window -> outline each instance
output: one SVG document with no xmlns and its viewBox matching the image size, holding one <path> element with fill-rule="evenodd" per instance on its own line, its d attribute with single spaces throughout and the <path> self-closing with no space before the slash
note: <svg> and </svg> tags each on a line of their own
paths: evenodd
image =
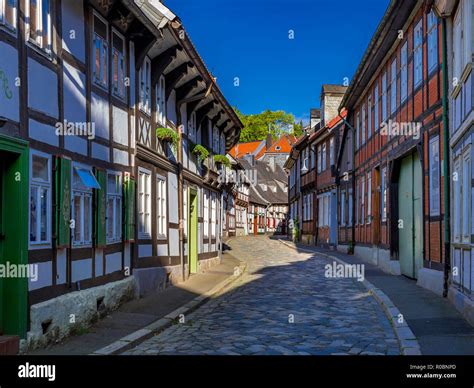
<svg viewBox="0 0 474 388">
<path fill-rule="evenodd" d="M 330 166 L 333 166 L 335 163 L 335 151 L 334 142 L 334 138 L 331 138 L 330 141 Z"/>
<path fill-rule="evenodd" d="M 381 219 L 384 223 L 385 222 L 387 218 L 387 209 L 386 205 L 387 199 L 387 194 L 386 181 L 387 169 L 385 166 L 383 169 L 382 167 L 381 180 Z"/>
<path fill-rule="evenodd" d="M 189 138 L 194 141 L 195 141 L 196 133 L 196 113 L 197 112 L 193 111 L 190 116 L 188 123 L 188 130 Z"/>
<path fill-rule="evenodd" d="M 321 173 L 322 170 L 321 165 L 321 145 L 319 145 L 318 148 L 318 173 Z"/>
<path fill-rule="evenodd" d="M 157 175 L 157 187 L 156 202 L 157 208 L 156 206 L 157 212 L 157 228 L 158 238 L 166 238 L 167 232 L 167 193 L 166 178 L 159 175 Z"/>
<path fill-rule="evenodd" d="M 211 194 L 211 234 L 213 239 L 216 238 L 217 226 L 217 210 L 216 205 L 217 207 L 216 195 L 213 191 Z"/>
<path fill-rule="evenodd" d="M 380 122 L 379 113 L 379 88 L 378 84 L 377 84 L 374 89 L 374 132 L 378 130 Z"/>
<path fill-rule="evenodd" d="M 33 152 L 30 159 L 31 167 L 30 196 L 30 207 L 29 240 L 31 245 L 44 244 L 49 244 L 51 235 L 51 157 L 45 154 Z"/>
<path fill-rule="evenodd" d="M 368 113 L 367 132 L 367 139 L 370 139 L 372 135 L 372 96 L 370 95 L 368 96 L 367 105 Z"/>
<path fill-rule="evenodd" d="M 122 179 L 121 175 L 114 173 L 108 173 L 107 178 L 107 242 L 116 242 L 121 240 L 122 236 Z"/>
<path fill-rule="evenodd" d="M 156 86 L 156 120 L 158 124 L 164 127 L 166 126 L 166 107 L 165 103 L 166 99 L 165 95 L 166 93 L 165 84 L 166 86 L 165 80 L 165 76 L 161 75 L 158 82 Z"/>
<path fill-rule="evenodd" d="M 90 168 L 83 168 L 77 166 L 73 168 L 72 197 L 72 202 L 74 226 L 73 239 L 73 245 L 77 246 L 82 245 L 90 245 L 92 242 L 92 189 L 99 187 L 91 171 Z M 92 178 L 95 182 L 92 182 L 91 182 Z"/>
<path fill-rule="evenodd" d="M 365 223 L 365 178 L 363 175 L 361 178 L 361 214 L 360 223 L 363 224 Z"/>
<path fill-rule="evenodd" d="M 437 26 L 438 22 L 434 11 L 432 11 L 427 15 L 428 43 L 428 72 L 431 72 L 436 69 L 438 62 L 438 30 Z"/>
<path fill-rule="evenodd" d="M 151 88 L 150 90 L 151 80 L 151 63 L 150 58 L 146 57 L 141 68 L 139 72 L 140 92 L 140 102 L 139 106 L 142 111 L 150 115 L 151 107 L 150 101 L 151 97 L 150 94 Z"/>
<path fill-rule="evenodd" d="M 225 135 L 222 133 L 221 132 L 220 139 L 220 153 L 223 155 L 227 154 L 226 153 Z"/>
<path fill-rule="evenodd" d="M 359 183 L 356 179 L 356 185 L 355 189 L 356 191 L 355 195 L 356 195 L 355 201 L 356 209 L 356 215 L 355 224 L 357 225 L 359 224 L 360 216 L 360 185 Z"/>
<path fill-rule="evenodd" d="M 16 30 L 17 10 L 17 0 L 0 0 L 0 24 L 4 25 L 8 28 L 12 30 Z"/>
<path fill-rule="evenodd" d="M 326 226 L 330 226 L 329 214 L 330 202 L 330 193 L 329 193 L 324 196 L 324 225 Z"/>
<path fill-rule="evenodd" d="M 453 198 L 454 214 L 453 227 L 454 241 L 458 243 L 461 242 L 461 222 L 462 192 L 461 193 L 462 187 L 462 169 L 461 171 L 462 164 L 462 160 L 459 156 L 454 162 L 453 177 Z"/>
<path fill-rule="evenodd" d="M 422 52 L 422 45 L 423 25 L 421 19 L 416 26 L 414 30 L 414 87 L 416 88 L 421 83 L 422 79 L 422 69 L 423 65 Z"/>
<path fill-rule="evenodd" d="M 213 132 L 213 150 L 215 153 L 219 153 L 219 132 L 217 127 L 214 127 Z"/>
<path fill-rule="evenodd" d="M 28 38 L 30 42 L 36 45 L 36 46 L 49 53 L 51 52 L 51 17 L 50 0 L 28 0 L 27 3 Z M 12 1 L 7 0 L 8 3 Z"/>
<path fill-rule="evenodd" d="M 359 147 L 360 127 L 360 113 L 358 112 L 356 116 L 356 135 L 355 133 L 356 141 L 356 149 L 360 148 Z"/>
<path fill-rule="evenodd" d="M 470 226 L 471 220 L 471 194 L 472 190 L 471 167 L 471 159 L 470 155 L 471 153 L 470 148 L 467 148 L 464 153 L 462 157 L 463 161 L 462 180 L 462 214 L 463 218 L 462 223 L 462 238 L 464 243 L 471 243 L 471 230 Z"/>
<path fill-rule="evenodd" d="M 430 203 L 430 215 L 434 216 L 440 214 L 440 182 L 439 149 L 439 136 L 435 136 L 429 140 L 429 161 L 430 167 L 429 171 L 430 189 L 429 197 Z"/>
<path fill-rule="evenodd" d="M 367 223 L 369 224 L 371 223 L 372 215 L 371 213 L 372 209 L 372 183 L 372 176 L 370 171 L 367 175 Z"/>
<path fill-rule="evenodd" d="M 316 148 L 315 145 L 312 145 L 311 148 L 310 156 L 311 162 L 311 169 L 314 169 L 315 167 L 315 161 L 316 157 L 315 156 L 316 152 Z"/>
<path fill-rule="evenodd" d="M 209 194 L 207 190 L 204 191 L 203 202 L 203 211 L 204 231 L 204 238 L 208 239 L 209 235 Z"/>
<path fill-rule="evenodd" d="M 365 104 L 362 104 L 361 113 L 362 122 L 361 123 L 361 143 L 362 145 L 365 144 L 365 119 L 366 117 Z"/>
<path fill-rule="evenodd" d="M 380 121 L 385 122 L 387 118 L 387 73 L 385 72 L 382 76 L 382 96 L 381 105 L 382 103 L 381 111 L 382 117 Z"/>
<path fill-rule="evenodd" d="M 405 42 L 401 49 L 401 71 L 400 75 L 401 87 L 400 93 L 401 97 L 400 98 L 402 103 L 407 99 L 408 93 L 408 67 L 407 63 L 408 59 L 408 42 Z"/>
<path fill-rule="evenodd" d="M 348 225 L 351 226 L 352 226 L 353 222 L 353 194 L 352 189 L 349 189 L 348 200 Z"/>
<path fill-rule="evenodd" d="M 188 191 L 186 185 L 184 185 L 183 188 L 183 229 L 184 237 L 187 237 L 188 233 L 188 226 L 189 228 L 188 221 L 188 205 L 187 207 L 188 199 Z"/>
<path fill-rule="evenodd" d="M 345 190 L 341 191 L 340 208 L 341 209 L 340 214 L 340 222 L 342 226 L 345 226 L 346 222 L 345 215 L 345 205 L 346 207 L 345 198 Z"/>
<path fill-rule="evenodd" d="M 93 51 L 94 49 L 93 58 L 93 81 L 99 85 L 106 88 L 108 85 L 108 78 L 107 74 L 108 64 L 108 24 L 101 17 L 94 13 L 93 24 L 93 29 L 94 33 L 93 38 Z"/>
<path fill-rule="evenodd" d="M 327 158 L 326 149 L 326 143 L 323 143 L 322 148 L 322 171 L 325 171 L 326 169 Z"/>
<path fill-rule="evenodd" d="M 138 205 L 139 227 L 139 236 L 142 238 L 147 239 L 151 238 L 151 215 L 150 217 L 151 209 L 151 172 L 145 169 L 139 168 L 138 179 Z"/>
<path fill-rule="evenodd" d="M 125 45 L 125 41 L 123 37 L 117 32 L 113 30 L 112 37 L 112 70 L 113 94 L 119 98 L 124 99 L 126 94 L 125 89 L 125 81 L 126 75 L 125 60 L 126 54 Z"/>
<path fill-rule="evenodd" d="M 391 111 L 389 111 L 393 114 L 396 110 L 397 106 L 397 62 L 396 58 L 392 61 L 391 68 L 391 82 L 390 101 Z"/>
<path fill-rule="evenodd" d="M 308 168 L 308 159 L 309 153 L 308 148 L 305 148 L 302 153 L 303 158 L 302 159 L 303 166 L 304 168 Z"/>
<path fill-rule="evenodd" d="M 454 19 L 453 48 L 454 53 L 453 64 L 453 77 L 460 84 L 461 77 L 466 66 L 471 63 L 471 59 L 472 51 L 471 47 L 472 27 L 472 1 L 464 1 L 460 3 Z"/>
</svg>

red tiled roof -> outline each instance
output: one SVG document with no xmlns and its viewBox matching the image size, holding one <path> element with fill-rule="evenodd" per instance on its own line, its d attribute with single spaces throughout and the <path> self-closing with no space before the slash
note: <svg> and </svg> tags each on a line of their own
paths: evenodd
<svg viewBox="0 0 474 388">
<path fill-rule="evenodd" d="M 291 151 L 292 145 L 296 143 L 297 139 L 294 135 L 284 135 L 274 143 L 266 152 L 271 153 L 290 153 Z M 281 147 L 279 149 L 275 148 L 277 147 Z"/>
<path fill-rule="evenodd" d="M 232 148 L 229 153 L 234 158 L 240 158 L 248 154 L 250 154 L 254 153 L 262 141 L 252 141 L 254 142 L 239 143 Z M 238 149 L 238 155 L 236 154 Z"/>
</svg>

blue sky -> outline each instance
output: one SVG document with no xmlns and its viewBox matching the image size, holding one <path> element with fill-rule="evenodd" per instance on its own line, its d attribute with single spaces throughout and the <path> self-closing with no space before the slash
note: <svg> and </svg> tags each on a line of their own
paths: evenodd
<svg viewBox="0 0 474 388">
<path fill-rule="evenodd" d="M 293 113 L 298 120 L 308 118 L 310 108 L 319 106 L 319 97 L 322 83 L 342 84 L 344 77 L 351 78 L 390 0 L 364 0 L 360 1 L 346 0 L 168 0 L 164 3 L 180 17 L 193 42 L 231 105 L 236 106 L 245 114 L 259 113 L 265 109 L 282 110 Z M 289 39 L 289 30 L 294 31 L 294 39 Z M 239 79 L 240 86 L 234 86 L 235 77 Z"/>
</svg>

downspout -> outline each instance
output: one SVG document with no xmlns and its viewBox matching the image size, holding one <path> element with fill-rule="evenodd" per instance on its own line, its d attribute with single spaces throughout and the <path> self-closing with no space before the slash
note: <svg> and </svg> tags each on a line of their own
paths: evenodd
<svg viewBox="0 0 474 388">
<path fill-rule="evenodd" d="M 184 258 L 184 218 L 183 220 L 184 213 L 183 189 L 184 185 L 183 170 L 182 159 L 183 161 L 182 148 L 182 131 L 181 108 L 183 104 L 203 99 L 209 95 L 212 89 L 212 82 L 206 92 L 198 95 L 183 99 L 176 103 L 176 117 L 178 132 L 178 148 L 177 152 L 178 160 L 178 206 L 179 228 L 179 250 L 182 279 L 184 282 L 186 278 Z"/>
<path fill-rule="evenodd" d="M 450 159 L 449 144 L 448 102 L 448 84 L 447 55 L 447 22 L 444 16 L 441 21 L 442 23 L 442 70 L 443 90 L 442 101 L 443 111 L 442 115 L 443 129 L 443 163 L 444 185 L 444 243 L 445 259 L 444 274 L 443 297 L 448 297 L 449 281 L 449 276 L 451 268 L 450 231 L 450 187 L 449 164 Z"/>
</svg>

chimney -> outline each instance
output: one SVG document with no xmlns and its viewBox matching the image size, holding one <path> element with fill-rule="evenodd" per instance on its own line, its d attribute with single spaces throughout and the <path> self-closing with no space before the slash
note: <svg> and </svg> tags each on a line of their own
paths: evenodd
<svg viewBox="0 0 474 388">
<path fill-rule="evenodd" d="M 266 143 L 266 149 L 268 152 L 268 149 L 272 146 L 273 140 L 271 133 L 270 132 L 267 134 Z"/>
<path fill-rule="evenodd" d="M 269 159 L 269 160 L 268 164 L 272 172 L 275 172 L 276 170 L 276 158 L 273 156 L 272 155 Z"/>
<path fill-rule="evenodd" d="M 255 165 L 255 156 L 252 154 L 246 154 L 243 158 L 248 161 L 248 162 L 253 168 Z"/>
<path fill-rule="evenodd" d="M 312 108 L 310 111 L 310 129 L 314 129 L 321 121 L 321 110 L 317 108 Z"/>
</svg>

